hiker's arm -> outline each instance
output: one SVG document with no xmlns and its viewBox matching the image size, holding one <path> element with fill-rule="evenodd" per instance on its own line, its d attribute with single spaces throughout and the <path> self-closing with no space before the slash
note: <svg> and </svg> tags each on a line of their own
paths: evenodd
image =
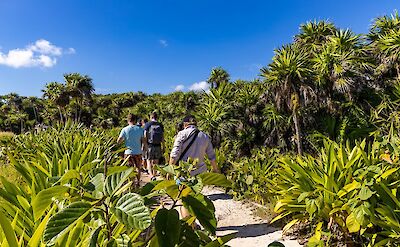
<svg viewBox="0 0 400 247">
<path fill-rule="evenodd" d="M 122 137 L 118 137 L 117 142 L 119 144 L 121 144 L 124 140 L 124 138 Z"/>
<path fill-rule="evenodd" d="M 118 145 L 119 144 L 123 142 L 124 140 L 124 132 L 125 131 L 121 130 L 120 134 L 117 140 Z"/>
<path fill-rule="evenodd" d="M 175 139 L 173 147 L 171 151 L 169 164 L 172 165 L 176 164 L 177 160 L 179 157 L 181 153 L 181 151 L 182 137 L 178 134 L 176 138 Z"/>
<path fill-rule="evenodd" d="M 212 171 L 216 173 L 220 173 L 219 167 L 217 165 L 216 160 L 211 160 L 210 163 L 212 167 Z"/>
</svg>

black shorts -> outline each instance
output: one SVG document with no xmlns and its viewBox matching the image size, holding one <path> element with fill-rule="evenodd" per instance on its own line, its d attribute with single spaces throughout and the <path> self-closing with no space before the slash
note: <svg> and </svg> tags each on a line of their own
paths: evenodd
<svg viewBox="0 0 400 247">
<path fill-rule="evenodd" d="M 146 156 L 147 156 L 146 158 L 150 160 L 159 160 L 162 156 L 163 155 L 162 153 L 161 146 L 155 145 L 149 145 L 147 151 Z"/>
</svg>

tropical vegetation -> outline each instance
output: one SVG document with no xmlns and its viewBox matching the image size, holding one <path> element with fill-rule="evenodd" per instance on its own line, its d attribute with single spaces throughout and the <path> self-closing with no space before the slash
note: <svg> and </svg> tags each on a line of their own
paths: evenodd
<svg viewBox="0 0 400 247">
<path fill-rule="evenodd" d="M 220 246 L 233 236 L 215 238 L 216 222 L 213 204 L 201 192 L 202 186 L 210 184 L 232 188 L 231 193 L 240 199 L 248 199 L 264 205 L 274 205 L 275 216 L 273 222 L 279 221 L 285 223 L 284 232 L 290 234 L 305 233 L 309 246 L 400 246 L 400 197 L 398 188 L 400 179 L 399 162 L 400 146 L 400 17 L 396 11 L 392 14 L 374 19 L 368 34 L 355 34 L 351 30 L 339 28 L 329 21 L 312 21 L 301 25 L 292 42 L 276 49 L 272 61 L 261 69 L 259 77 L 251 81 L 231 80 L 229 73 L 220 67 L 213 68 L 208 79 L 210 90 L 202 92 L 176 92 L 165 95 L 158 94 L 148 95 L 142 92 L 101 95 L 95 94 L 92 78 L 76 73 L 64 74 L 64 82 L 49 82 L 44 89 L 42 98 L 20 96 L 13 93 L 0 97 L 0 130 L 16 133 L 0 135 L 0 161 L 13 169 L 19 178 L 17 183 L 1 174 L 0 201 L 0 242 L 13 246 L 71 245 L 88 246 Z M 144 118 L 156 110 L 166 127 L 165 157 L 171 148 L 176 125 L 185 114 L 192 114 L 197 117 L 200 128 L 209 134 L 216 149 L 218 165 L 231 182 L 222 175 L 209 173 L 195 178 L 189 178 L 188 174 L 193 164 L 184 162 L 177 167 L 158 168 L 169 177 L 184 177 L 182 184 L 166 179 L 160 182 L 152 182 L 139 189 L 131 186 L 132 170 L 126 167 L 118 154 L 121 150 L 115 144 L 116 128 L 123 126 L 128 112 Z M 179 199 L 189 211 L 192 217 L 180 220 L 176 207 Z M 195 219 L 202 225 L 202 231 L 190 227 Z"/>
</svg>

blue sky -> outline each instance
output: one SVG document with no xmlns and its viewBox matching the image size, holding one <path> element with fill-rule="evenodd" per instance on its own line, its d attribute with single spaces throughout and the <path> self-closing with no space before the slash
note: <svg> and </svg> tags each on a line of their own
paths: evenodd
<svg viewBox="0 0 400 247">
<path fill-rule="evenodd" d="M 318 0 L 240 1 L 204 0 L 200 1 L 168 0 L 139 1 L 135 0 L 71 0 L 65 1 L 43 0 L 0 0 L 0 95 L 14 92 L 24 95 L 41 96 L 41 90 L 47 82 L 56 81 L 62 82 L 62 74 L 72 72 L 78 72 L 92 77 L 97 93 L 105 93 L 135 91 L 168 93 L 173 91 L 179 84 L 186 89 L 201 86 L 201 82 L 206 80 L 212 67 L 221 66 L 231 74 L 232 79 L 252 79 L 258 76 L 260 66 L 268 64 L 275 48 L 291 41 L 293 36 L 297 33 L 300 24 L 313 19 L 328 19 L 341 28 L 349 28 L 358 33 L 366 33 L 373 19 L 378 16 L 391 13 L 400 7 L 398 0 L 348 0 L 324 1 Z"/>
</svg>

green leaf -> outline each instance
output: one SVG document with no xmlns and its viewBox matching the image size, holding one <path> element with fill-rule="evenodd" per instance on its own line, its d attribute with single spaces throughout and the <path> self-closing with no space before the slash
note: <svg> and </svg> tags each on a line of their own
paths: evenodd
<svg viewBox="0 0 400 247">
<path fill-rule="evenodd" d="M 22 207 L 26 212 L 30 212 L 30 207 L 31 207 L 27 199 L 24 197 L 20 195 L 17 195 L 17 199 L 20 204 Z"/>
<path fill-rule="evenodd" d="M 384 172 L 381 176 L 384 180 L 385 179 L 398 170 L 400 168 L 396 167 L 398 168 L 392 168 Z"/>
<path fill-rule="evenodd" d="M 131 168 L 124 170 L 125 171 L 115 173 L 108 176 L 107 176 L 104 187 L 104 191 L 107 195 L 111 196 L 114 195 L 129 178 L 132 172 L 133 172 L 133 168 Z"/>
<path fill-rule="evenodd" d="M 200 246 L 200 241 L 199 237 L 194 231 L 192 227 L 188 225 L 188 223 L 181 221 L 181 226 L 180 241 L 181 246 L 188 247 L 196 247 Z"/>
<path fill-rule="evenodd" d="M 175 200 L 179 193 L 179 187 L 174 180 L 164 180 L 156 185 L 152 190 L 153 192 L 155 191 L 164 190 L 169 196 Z"/>
<path fill-rule="evenodd" d="M 246 183 L 247 185 L 251 185 L 253 183 L 254 179 L 252 175 L 248 175 L 246 179 Z"/>
<path fill-rule="evenodd" d="M 282 243 L 275 241 L 271 243 L 267 246 L 270 247 L 285 247 Z"/>
<path fill-rule="evenodd" d="M 46 242 L 55 241 L 57 237 L 61 235 L 71 229 L 78 220 L 84 218 L 92 207 L 91 203 L 83 202 L 74 202 L 69 205 L 50 218 L 44 233 L 44 239 Z"/>
<path fill-rule="evenodd" d="M 117 200 L 116 206 L 112 208 L 113 213 L 117 216 L 118 220 L 124 224 L 128 227 L 132 229 L 138 229 L 143 230 L 149 227 L 151 223 L 150 211 L 144 204 L 144 199 L 140 195 L 133 193 L 128 193 Z"/>
<path fill-rule="evenodd" d="M 12 227 L 11 224 L 4 214 L 3 214 L 1 210 L 0 211 L 0 225 L 3 230 L 4 233 L 9 247 L 18 247 L 17 240 L 15 232 Z"/>
<path fill-rule="evenodd" d="M 232 183 L 225 177 L 225 175 L 217 173 L 203 173 L 198 175 L 198 177 L 200 177 L 203 184 L 204 185 L 211 185 L 223 187 L 232 187 Z"/>
<path fill-rule="evenodd" d="M 45 217 L 40 223 L 38 227 L 36 229 L 34 233 L 28 243 L 28 246 L 33 247 L 40 246 L 41 239 L 43 235 L 43 233 L 45 229 L 50 217 L 53 213 L 53 211 L 56 206 L 54 205 L 52 209 L 50 210 L 49 211 Z"/>
<path fill-rule="evenodd" d="M 362 204 L 359 206 L 355 208 L 354 207 L 353 213 L 357 221 L 361 226 L 365 227 L 369 224 L 370 220 L 369 219 L 372 214 L 368 208 L 369 204 L 368 202 L 364 202 L 364 204 Z"/>
<path fill-rule="evenodd" d="M 213 241 L 207 244 L 205 247 L 219 247 L 223 246 L 228 242 L 236 237 L 236 233 L 232 233 L 230 234 L 229 234 L 219 237 Z"/>
<path fill-rule="evenodd" d="M 155 227 L 157 235 L 158 241 L 160 247 L 167 247 L 174 246 L 179 243 L 180 231 L 180 226 L 181 228 L 179 217 L 179 212 L 174 209 L 169 210 L 162 207 L 157 213 L 155 220 Z"/>
<path fill-rule="evenodd" d="M 61 177 L 59 181 L 60 183 L 61 184 L 62 184 L 67 181 L 76 178 L 74 179 L 80 178 L 80 176 L 79 172 L 73 169 L 74 170 L 69 170 Z"/>
<path fill-rule="evenodd" d="M 357 221 L 355 216 L 352 212 L 346 219 L 346 225 L 350 233 L 355 233 L 359 231 L 361 227 L 361 226 Z"/>
<path fill-rule="evenodd" d="M 355 180 L 353 180 L 352 183 L 345 185 L 342 190 L 339 191 L 338 194 L 339 197 L 342 197 L 353 190 L 358 188 L 362 185 L 360 183 Z"/>
<path fill-rule="evenodd" d="M 60 197 L 67 192 L 69 188 L 65 186 L 54 186 L 49 188 L 48 188 L 41 191 L 33 198 L 32 203 L 32 207 L 35 221 L 39 220 L 42 216 L 47 208 L 52 203 L 54 198 L 58 198 Z"/>
<path fill-rule="evenodd" d="M 169 174 L 174 175 L 175 175 L 175 170 L 173 165 L 167 165 L 167 166 L 160 168 L 165 172 Z"/>
<path fill-rule="evenodd" d="M 93 177 L 90 182 L 94 185 L 94 191 L 92 191 L 92 192 L 96 198 L 101 198 L 103 196 L 104 190 L 104 174 L 102 173 L 100 173 Z"/>
<path fill-rule="evenodd" d="M 97 227 L 90 231 L 83 241 L 83 242 L 82 246 L 89 247 L 95 247 L 97 246 L 97 242 L 98 238 L 100 232 L 104 226 L 105 225 L 101 225 Z"/>
<path fill-rule="evenodd" d="M 182 198 L 183 203 L 186 208 L 188 209 L 191 214 L 197 218 L 202 226 L 208 231 L 212 234 L 214 235 L 216 231 L 216 227 L 217 223 L 215 216 L 215 209 L 213 203 L 206 197 L 200 194 L 195 196 L 189 195 L 187 196 Z"/>
<path fill-rule="evenodd" d="M 360 199 L 366 201 L 364 200 L 368 200 L 373 194 L 373 192 L 368 188 L 370 187 L 364 186 L 360 189 L 359 195 Z"/>
<path fill-rule="evenodd" d="M 119 237 L 115 239 L 116 245 L 118 247 L 129 247 L 130 245 L 130 239 L 128 235 L 126 234 L 122 234 L 118 236 Z"/>
</svg>

